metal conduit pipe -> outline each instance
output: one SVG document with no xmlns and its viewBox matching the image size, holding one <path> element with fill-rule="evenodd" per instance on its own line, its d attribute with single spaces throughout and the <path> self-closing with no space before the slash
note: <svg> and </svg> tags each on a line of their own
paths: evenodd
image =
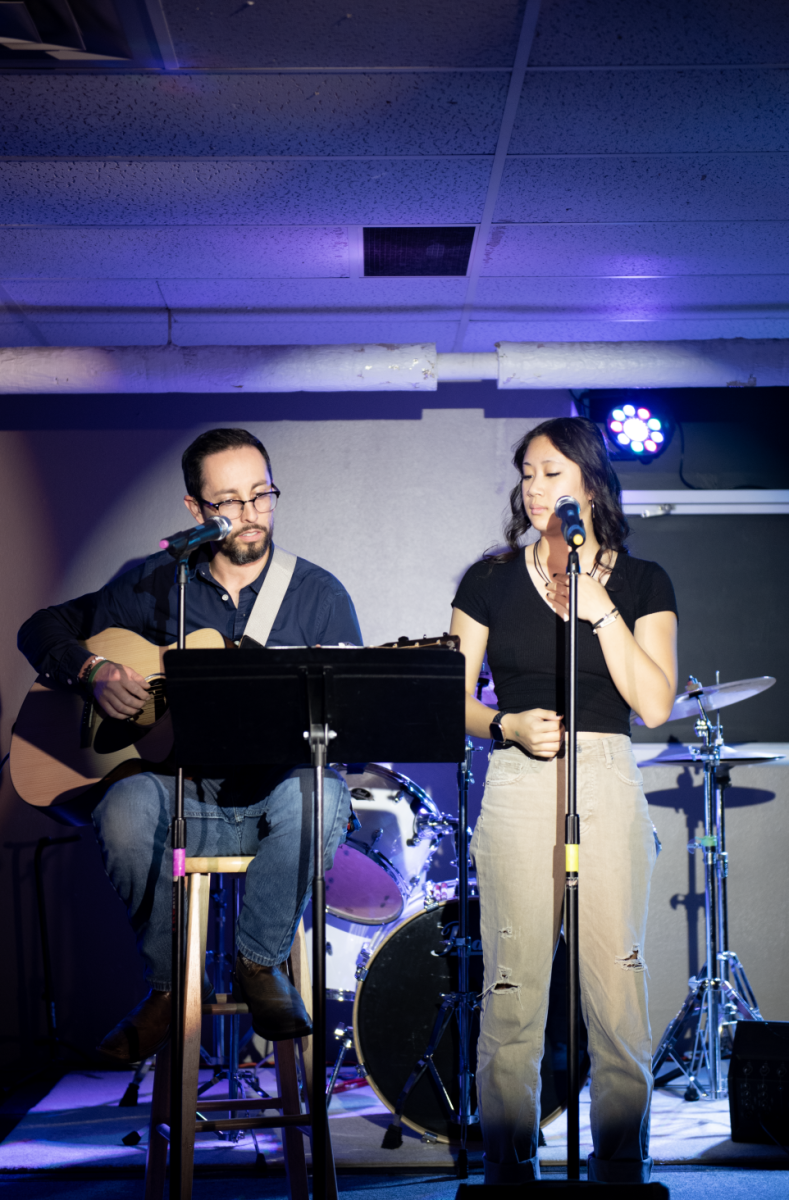
<svg viewBox="0 0 789 1200">
<path fill-rule="evenodd" d="M 467 382 L 495 378 L 499 389 L 539 389 L 776 386 L 789 384 L 789 339 L 724 339 L 703 341 L 563 343 L 497 343 L 495 353 L 437 353 L 435 344 L 389 345 L 144 347 L 94 348 L 31 347 L 0 348 L 0 394 L 70 394 L 284 392 L 435 391 L 439 382 Z"/>
</svg>

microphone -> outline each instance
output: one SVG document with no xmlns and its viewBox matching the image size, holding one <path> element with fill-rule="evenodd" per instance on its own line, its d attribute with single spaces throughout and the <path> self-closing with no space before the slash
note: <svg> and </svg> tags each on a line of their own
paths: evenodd
<svg viewBox="0 0 789 1200">
<path fill-rule="evenodd" d="M 174 559 L 179 559 L 187 556 L 195 549 L 208 541 L 221 541 L 230 533 L 232 526 L 231 522 L 226 516 L 218 515 L 209 521 L 191 528 L 174 534 L 160 541 L 160 549 L 166 549 Z"/>
<path fill-rule="evenodd" d="M 554 511 L 556 516 L 561 520 L 563 537 L 569 546 L 578 548 L 586 542 L 586 536 L 583 522 L 580 516 L 580 505 L 572 496 L 563 496 L 557 500 Z"/>
</svg>

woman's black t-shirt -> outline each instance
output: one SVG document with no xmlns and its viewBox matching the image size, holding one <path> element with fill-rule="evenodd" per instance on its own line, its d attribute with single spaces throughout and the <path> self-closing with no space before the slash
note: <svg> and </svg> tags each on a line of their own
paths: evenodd
<svg viewBox="0 0 789 1200">
<path fill-rule="evenodd" d="M 516 712 L 542 707 L 566 717 L 565 672 L 569 657 L 569 625 L 542 599 L 530 576 L 524 552 L 506 563 L 484 561 L 474 564 L 463 577 L 452 605 L 489 629 L 487 652 L 500 710 Z M 578 621 L 578 690 L 577 727 L 579 731 L 630 735 L 630 708 L 611 680 L 598 637 L 593 634 L 590 622 Z M 667 574 L 658 564 L 619 553 L 605 587 L 631 633 L 639 617 L 662 611 L 678 612 L 673 587 Z"/>
</svg>

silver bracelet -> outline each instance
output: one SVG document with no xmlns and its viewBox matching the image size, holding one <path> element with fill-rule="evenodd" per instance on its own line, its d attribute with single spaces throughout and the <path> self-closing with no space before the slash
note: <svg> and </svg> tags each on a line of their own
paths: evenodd
<svg viewBox="0 0 789 1200">
<path fill-rule="evenodd" d="M 620 616 L 618 608 L 613 608 L 592 626 L 592 631 L 595 636 L 598 636 L 599 630 L 612 623 Z"/>
</svg>

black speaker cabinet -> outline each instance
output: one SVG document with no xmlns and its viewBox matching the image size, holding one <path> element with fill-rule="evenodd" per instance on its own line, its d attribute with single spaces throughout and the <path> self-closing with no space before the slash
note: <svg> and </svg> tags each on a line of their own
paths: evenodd
<svg viewBox="0 0 789 1200">
<path fill-rule="evenodd" d="M 732 1141 L 737 1142 L 789 1146 L 789 1022 L 739 1021 L 737 1025 L 729 1071 L 728 1082 Z"/>
</svg>

